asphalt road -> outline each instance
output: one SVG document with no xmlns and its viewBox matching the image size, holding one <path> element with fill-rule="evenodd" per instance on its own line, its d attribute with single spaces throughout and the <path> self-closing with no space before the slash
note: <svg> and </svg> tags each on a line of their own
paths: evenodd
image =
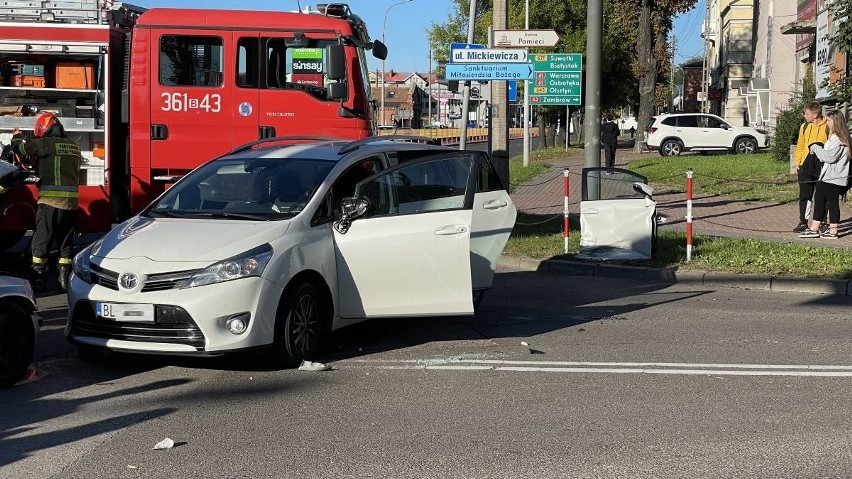
<svg viewBox="0 0 852 479">
<path fill-rule="evenodd" d="M 335 368 L 330 371 L 269 370 L 256 355 L 201 359 L 114 354 L 93 363 L 80 360 L 60 335 L 66 311 L 62 295 L 39 299 L 45 321 L 37 356 L 42 379 L 0 392 L 0 478 L 247 477 L 338 478 L 347 477 L 403 478 L 682 477 L 846 477 L 851 474 L 852 342 L 848 341 L 852 298 L 771 293 L 730 289 L 714 290 L 605 279 L 503 271 L 475 317 L 382 320 L 364 323 L 334 333 L 324 361 Z M 154 451 L 152 446 L 167 436 L 178 443 L 173 449 Z"/>
</svg>

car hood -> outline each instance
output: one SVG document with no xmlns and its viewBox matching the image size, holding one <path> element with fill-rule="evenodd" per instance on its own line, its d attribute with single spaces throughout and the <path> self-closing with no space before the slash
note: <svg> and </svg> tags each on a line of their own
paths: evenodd
<svg viewBox="0 0 852 479">
<path fill-rule="evenodd" d="M 276 221 L 249 221 L 227 220 L 161 218 L 134 217 L 111 230 L 93 249 L 91 256 L 108 259 L 128 259 L 138 257 L 144 257 L 156 262 L 214 262 L 226 259 L 281 237 L 289 227 L 290 220 Z"/>
<path fill-rule="evenodd" d="M 18 278 L 0 275 L 0 298 L 13 296 L 27 299 L 32 305 L 34 309 L 36 304 L 33 292 L 30 283 L 26 280 Z"/>
</svg>

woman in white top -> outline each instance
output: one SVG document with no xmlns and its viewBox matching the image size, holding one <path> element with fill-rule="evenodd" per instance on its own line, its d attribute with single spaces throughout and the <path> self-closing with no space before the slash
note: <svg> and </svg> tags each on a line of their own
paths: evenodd
<svg viewBox="0 0 852 479">
<path fill-rule="evenodd" d="M 841 111 L 835 111 L 827 115 L 827 124 L 830 130 L 830 135 L 824 146 L 813 144 L 808 147 L 822 163 L 822 167 L 814 196 L 814 215 L 809 228 L 798 235 L 803 238 L 812 238 L 821 237 L 835 240 L 838 236 L 837 231 L 840 218 L 839 198 L 841 189 L 846 186 L 849 180 L 850 162 L 852 151 L 850 137 L 845 117 Z M 826 209 L 829 215 L 829 228 L 821 234 L 817 232 L 820 221 L 825 219 Z"/>
</svg>

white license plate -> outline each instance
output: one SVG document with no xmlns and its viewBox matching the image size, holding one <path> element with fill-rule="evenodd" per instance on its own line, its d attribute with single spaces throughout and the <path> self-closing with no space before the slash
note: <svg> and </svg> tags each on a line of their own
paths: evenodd
<svg viewBox="0 0 852 479">
<path fill-rule="evenodd" d="M 97 302 L 96 307 L 97 315 L 100 317 L 117 321 L 128 322 L 154 322 L 154 304 L 148 304 L 107 303 Z"/>
</svg>

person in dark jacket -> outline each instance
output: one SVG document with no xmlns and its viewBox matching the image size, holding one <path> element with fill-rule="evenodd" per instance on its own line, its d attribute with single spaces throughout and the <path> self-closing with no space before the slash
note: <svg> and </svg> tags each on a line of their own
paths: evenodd
<svg viewBox="0 0 852 479">
<path fill-rule="evenodd" d="M 36 226 L 32 241 L 32 268 L 36 276 L 36 282 L 43 286 L 43 275 L 48 267 L 48 259 L 51 242 L 56 241 L 60 251 L 58 263 L 60 287 L 66 291 L 71 272 L 73 249 L 73 236 L 76 226 L 80 172 L 82 158 L 79 145 L 72 140 L 68 139 L 63 126 L 57 117 L 50 113 L 43 113 L 36 120 L 34 127 L 34 139 L 25 142 L 22 134 L 17 130 L 13 136 L 12 143 L 14 151 L 20 155 L 35 157 L 37 170 L 40 180 L 38 187 L 38 207 L 36 215 Z"/>
<path fill-rule="evenodd" d="M 615 157 L 618 137 L 620 132 L 618 127 L 612 115 L 607 115 L 605 119 L 606 121 L 602 124 L 600 136 L 605 154 L 606 168 L 615 168 Z"/>
</svg>

